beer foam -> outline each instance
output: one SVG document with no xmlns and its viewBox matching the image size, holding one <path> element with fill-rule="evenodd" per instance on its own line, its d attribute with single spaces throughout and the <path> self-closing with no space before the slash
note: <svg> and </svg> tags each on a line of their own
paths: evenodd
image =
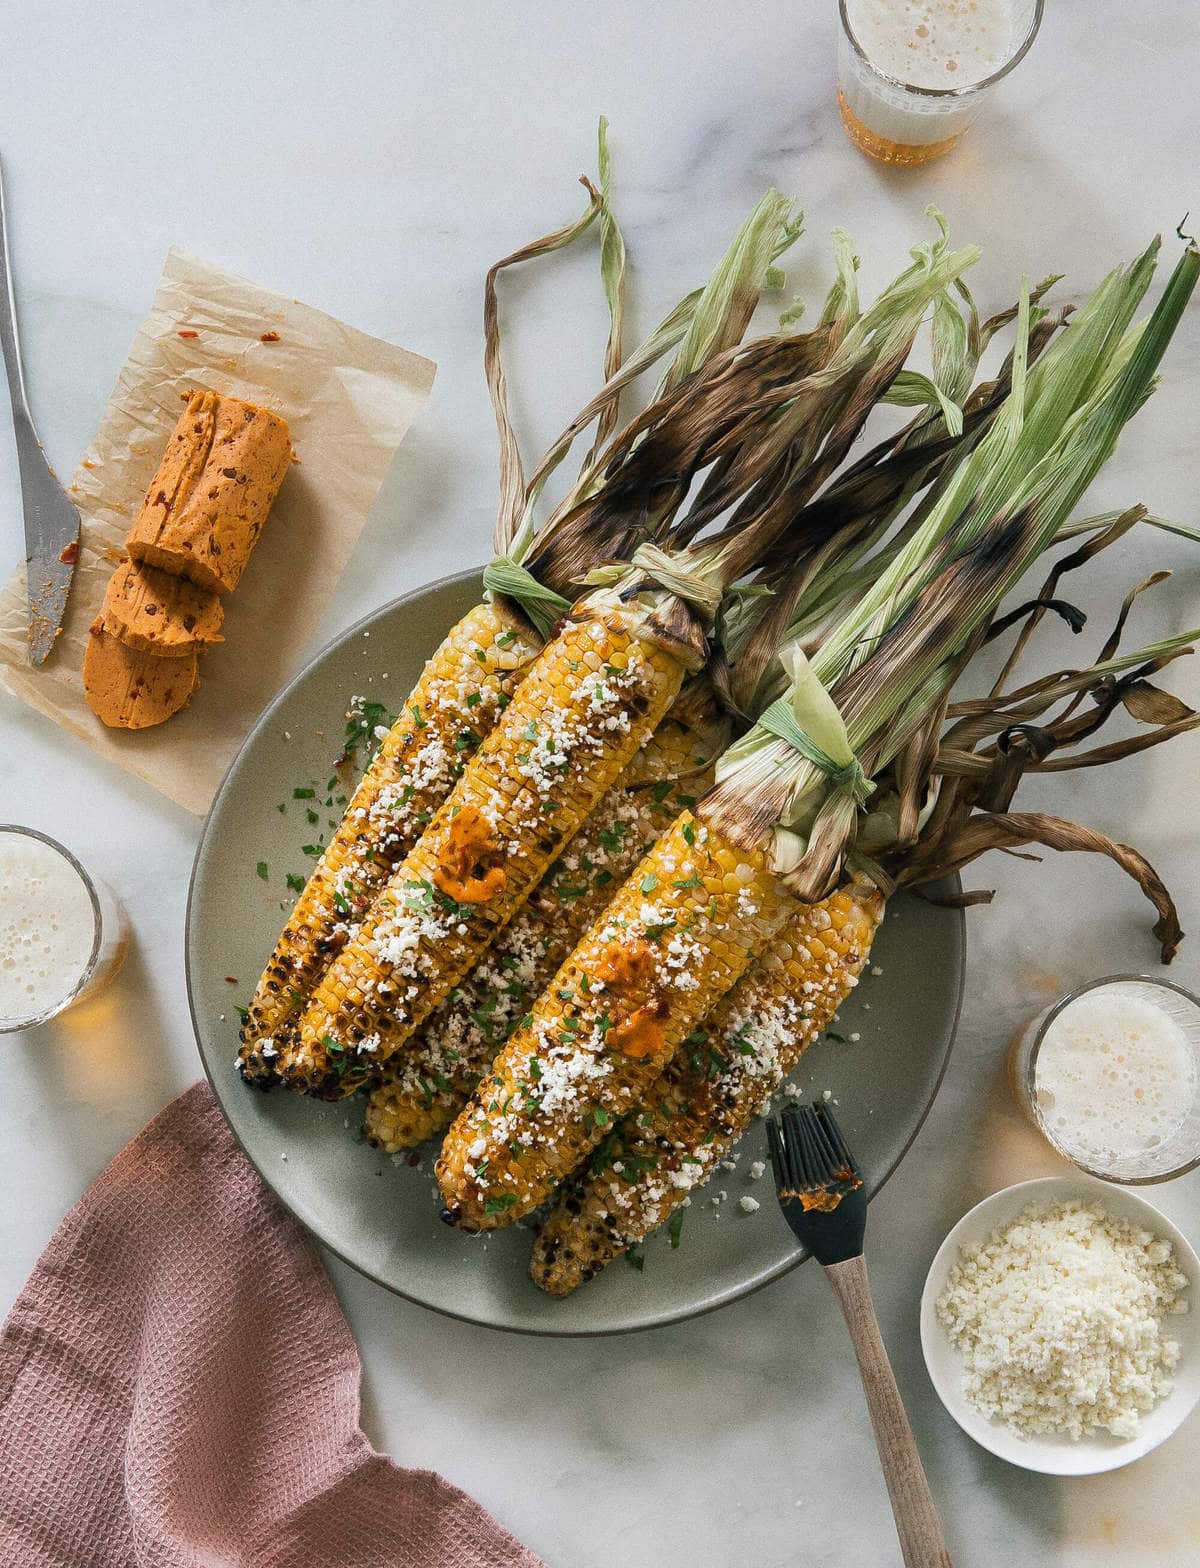
<svg viewBox="0 0 1200 1568">
<path fill-rule="evenodd" d="M 0 1020 L 10 1025 L 51 1011 L 74 991 L 89 962 L 95 935 L 94 911 L 87 887 L 70 861 L 47 843 L 23 833 L 0 832 Z"/>
<path fill-rule="evenodd" d="M 1013 50 L 1014 21 L 1011 0 L 847 0 L 847 16 L 854 36 L 866 57 L 879 71 L 910 85 L 926 88 L 952 88 L 970 86 L 991 76 L 1005 64 Z"/>
<path fill-rule="evenodd" d="M 1136 1156 L 1148 1154 L 1170 1142 L 1186 1121 L 1197 1093 L 1197 1067 L 1186 1034 L 1174 1018 L 1134 988 L 1114 985 L 1092 990 L 1073 1000 L 1051 1023 L 1040 1043 L 1035 1070 L 1035 1097 L 1044 1125 L 1064 1151 L 1094 1169 L 1105 1170 Z"/>
</svg>

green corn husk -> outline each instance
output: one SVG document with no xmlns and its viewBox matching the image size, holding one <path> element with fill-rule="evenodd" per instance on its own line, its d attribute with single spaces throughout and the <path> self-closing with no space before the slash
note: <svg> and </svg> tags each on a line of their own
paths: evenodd
<svg viewBox="0 0 1200 1568">
<path fill-rule="evenodd" d="M 1127 422 L 1151 393 L 1156 369 L 1200 272 L 1200 253 L 1188 247 L 1148 322 L 1130 325 L 1152 275 L 1157 243 L 1129 267 L 1112 273 L 1031 368 L 1028 364 L 1029 296 L 1022 297 L 1010 394 L 986 435 L 959 464 L 910 538 L 869 584 L 858 606 L 821 640 L 810 669 L 834 701 L 848 749 L 869 779 L 905 758 L 908 800 L 924 797 L 936 748 L 935 735 L 953 683 L 983 639 L 1004 595 L 1057 537 Z M 761 722 L 727 753 L 718 771 L 719 783 L 701 807 L 733 839 L 748 846 L 770 841 L 773 866 L 799 897 L 815 902 L 832 888 L 855 845 L 862 792 L 829 774 Z M 807 730 L 814 718 L 807 681 L 792 684 L 787 700 L 795 723 Z"/>
<path fill-rule="evenodd" d="M 1007 358 L 994 380 L 983 382 L 965 396 L 962 388 L 995 330 L 1017 312 L 1004 312 L 979 326 L 969 293 L 960 285 L 970 312 L 962 327 L 969 355 L 954 368 L 943 366 L 944 379 L 960 398 L 965 417 L 959 437 L 949 433 L 939 404 L 866 454 L 808 506 L 784 540 L 786 547 L 767 559 L 756 579 L 772 595 L 769 605 L 752 616 L 753 635 L 737 624 L 728 629 L 734 668 L 729 699 L 738 712 L 759 712 L 786 688 L 786 678 L 775 652 L 788 637 L 807 642 L 852 609 L 866 588 L 918 528 L 938 498 L 940 482 L 985 435 L 1011 387 L 1012 355 Z M 1035 360 L 1065 319 L 1063 314 L 1039 318 L 1030 333 L 1028 356 Z M 892 526 L 924 488 L 926 494 L 895 533 Z M 944 296 L 935 303 L 935 312 L 946 304 Z"/>
<path fill-rule="evenodd" d="M 555 540 L 559 517 L 574 504 L 603 488 L 623 393 L 657 362 L 670 355 L 670 363 L 654 396 L 655 401 L 739 342 L 776 263 L 802 232 L 802 218 L 794 203 L 772 190 L 760 202 L 739 231 L 707 284 L 687 295 L 625 362 L 623 356 L 626 252 L 612 200 L 612 171 L 606 118 L 598 126 L 599 189 L 584 177 L 589 203 L 578 219 L 501 259 L 488 272 L 485 287 L 485 372 L 499 436 L 500 486 L 494 541 L 495 558 L 487 574 L 486 590 L 523 615 L 544 636 L 570 604 L 562 591 L 599 559 L 621 554 L 621 541 L 596 517 L 586 538 L 575 532 L 565 550 Z M 506 268 L 571 246 L 598 221 L 600 233 L 600 272 L 609 315 L 603 386 L 554 442 L 528 481 L 510 415 L 502 355 L 497 279 Z M 584 431 L 595 425 L 593 443 L 566 501 L 539 529 L 535 511 L 546 484 Z"/>
<path fill-rule="evenodd" d="M 644 632 L 703 658 L 704 646 L 697 630 L 708 627 L 726 591 L 791 532 L 801 508 L 839 467 L 872 408 L 902 368 L 926 310 L 978 256 L 973 246 L 950 251 L 944 232 L 936 243 L 914 249 L 913 262 L 863 314 L 847 317 L 858 305 L 844 258 L 837 292 L 814 333 L 761 340 L 717 359 L 663 404 L 661 420 L 639 428 L 640 443 L 628 449 L 628 470 L 613 470 L 600 509 L 621 508 L 631 515 L 630 567 L 593 572 L 583 579 L 599 592 L 642 607 Z M 630 504 L 643 484 L 658 506 L 673 510 L 706 468 L 696 499 L 677 528 L 637 544 L 637 531 L 646 532 L 647 507 Z M 688 542 L 741 496 L 741 503 L 715 536 Z M 597 508 L 588 505 L 563 521 L 565 529 L 590 526 Z"/>
<path fill-rule="evenodd" d="M 798 238 L 803 220 L 794 203 L 773 190 L 763 198 L 740 229 L 706 285 L 686 296 L 624 363 L 619 362 L 624 286 L 624 245 L 611 213 L 606 125 L 601 124 L 601 189 L 594 204 L 601 221 L 602 276 L 611 313 L 605 384 L 555 440 L 518 496 L 510 482 L 502 506 L 503 523 L 496 531 L 496 565 L 502 569 L 489 586 L 522 608 L 539 627 L 551 608 L 562 614 L 570 604 L 563 593 L 604 555 L 619 557 L 629 549 L 620 507 L 591 508 L 585 524 L 572 520 L 580 507 L 604 491 L 616 456 L 639 445 L 654 414 L 644 411 L 614 437 L 620 395 L 661 359 L 673 356 L 650 406 L 651 411 L 712 359 L 728 353 L 741 339 L 773 265 Z M 535 512 L 545 486 L 583 432 L 596 422 L 597 438 L 567 496 L 539 528 Z M 522 593 L 528 579 L 506 571 L 516 565 L 557 598 Z M 506 410 L 497 409 L 498 425 L 511 431 Z"/>
</svg>

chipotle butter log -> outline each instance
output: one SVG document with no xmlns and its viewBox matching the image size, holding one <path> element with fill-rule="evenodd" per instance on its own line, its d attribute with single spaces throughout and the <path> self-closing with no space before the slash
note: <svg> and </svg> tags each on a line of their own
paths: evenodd
<svg viewBox="0 0 1200 1568">
<path fill-rule="evenodd" d="M 267 409 L 209 391 L 193 391 L 171 438 L 126 543 L 131 559 L 189 579 L 200 587 L 227 593 L 235 589 L 292 459 L 288 423 Z"/>
<path fill-rule="evenodd" d="M 166 658 L 133 649 L 105 631 L 99 619 L 91 626 L 83 666 L 83 681 L 88 704 L 105 725 L 115 728 L 140 729 L 159 724 L 184 707 L 198 686 L 198 657 L 194 647 L 186 655 Z"/>
<path fill-rule="evenodd" d="M 109 582 L 101 613 L 104 629 L 131 649 L 170 658 L 186 657 L 200 648 L 223 640 L 219 634 L 224 609 L 217 594 L 194 583 L 130 560 L 117 568 Z"/>
</svg>

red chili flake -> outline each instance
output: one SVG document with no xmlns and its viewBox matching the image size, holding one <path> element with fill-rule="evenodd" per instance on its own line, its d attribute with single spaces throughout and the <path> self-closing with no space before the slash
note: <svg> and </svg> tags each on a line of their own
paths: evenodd
<svg viewBox="0 0 1200 1568">
<path fill-rule="evenodd" d="M 179 330 L 177 334 L 181 339 L 197 339 L 199 335 L 197 331 L 193 330 Z"/>
<path fill-rule="evenodd" d="M 276 342 L 280 341 L 280 337 L 278 333 L 274 331 L 269 331 L 260 335 L 260 341 L 265 342 Z"/>
<path fill-rule="evenodd" d="M 226 983 L 233 985 L 237 985 L 239 982 L 236 977 L 228 975 L 224 977 Z"/>
<path fill-rule="evenodd" d="M 79 546 L 78 541 L 72 541 L 66 545 L 60 553 L 59 559 L 62 563 L 73 565 L 77 562 L 79 554 Z"/>
</svg>

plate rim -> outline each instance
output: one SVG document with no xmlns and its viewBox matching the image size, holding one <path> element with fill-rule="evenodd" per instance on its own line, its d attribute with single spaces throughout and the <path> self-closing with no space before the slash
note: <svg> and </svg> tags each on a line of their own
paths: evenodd
<svg viewBox="0 0 1200 1568">
<path fill-rule="evenodd" d="M 184 974 L 188 1008 L 197 1054 L 224 1121 L 238 1147 L 278 1204 L 312 1239 L 360 1275 L 399 1298 L 450 1319 L 498 1332 L 556 1339 L 590 1339 L 636 1334 L 696 1319 L 752 1296 L 804 1263 L 810 1255 L 800 1246 L 745 1284 L 730 1287 L 699 1304 L 653 1314 L 641 1322 L 582 1328 L 501 1323 L 416 1296 L 347 1254 L 322 1226 L 309 1220 L 279 1192 L 263 1164 L 252 1153 L 228 1114 L 203 1045 L 192 969 L 193 917 L 199 871 L 213 828 L 215 814 L 231 778 L 264 725 L 317 664 L 386 615 L 428 592 L 479 580 L 482 566 L 434 578 L 377 606 L 332 637 L 310 655 L 258 713 L 222 775 L 202 824 L 189 876 L 184 925 Z M 883 1189 L 911 1150 L 940 1094 L 958 1034 L 966 986 L 966 911 L 959 906 L 952 911 L 956 918 L 958 957 L 953 1013 L 947 1029 L 946 1043 L 928 1101 L 895 1157 L 868 1195 L 871 1200 Z M 948 883 L 961 891 L 961 880 L 956 874 Z"/>
</svg>

